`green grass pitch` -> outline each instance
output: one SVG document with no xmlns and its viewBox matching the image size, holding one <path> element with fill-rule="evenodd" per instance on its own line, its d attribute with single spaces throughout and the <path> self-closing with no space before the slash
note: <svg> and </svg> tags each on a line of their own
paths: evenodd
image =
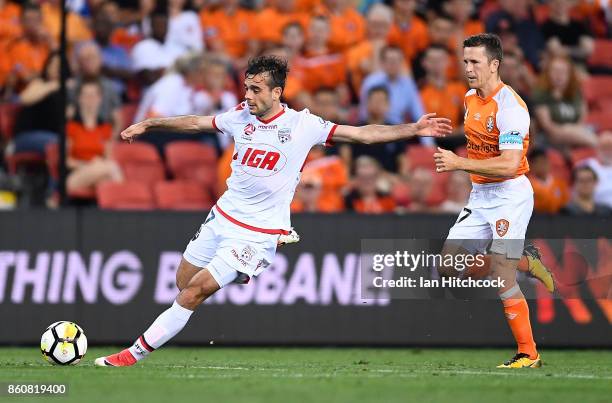
<svg viewBox="0 0 612 403">
<path fill-rule="evenodd" d="M 164 348 L 133 368 L 98 368 L 93 366 L 93 358 L 117 351 L 115 347 L 91 348 L 82 362 L 75 367 L 54 367 L 44 362 L 36 348 L 0 348 L 0 383 L 35 382 L 59 382 L 68 384 L 68 395 L 61 397 L 9 397 L 0 394 L 0 402 L 114 403 L 119 402 L 141 403 L 218 402 L 315 402 L 319 403 L 336 402 L 453 402 L 564 402 L 579 403 L 612 401 L 612 351 L 542 350 L 544 365 L 541 369 L 509 370 L 495 369 L 494 366 L 511 355 L 512 350 L 476 349 L 383 349 L 339 348 L 229 348 L 208 346 L 199 348 Z"/>
</svg>

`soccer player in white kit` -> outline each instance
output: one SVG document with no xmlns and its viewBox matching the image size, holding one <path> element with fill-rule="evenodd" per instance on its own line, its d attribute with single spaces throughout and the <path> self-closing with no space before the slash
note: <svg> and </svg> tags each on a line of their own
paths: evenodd
<svg viewBox="0 0 612 403">
<path fill-rule="evenodd" d="M 290 206 L 307 154 L 314 145 L 321 144 L 330 145 L 334 142 L 378 143 L 403 140 L 416 136 L 443 136 L 452 132 L 449 120 L 427 113 L 415 123 L 390 126 L 384 125 L 371 125 L 360 127 L 333 124 L 304 110 L 299 112 L 291 109 L 280 102 L 288 70 L 286 61 L 273 56 L 263 56 L 250 60 L 245 76 L 245 101 L 228 112 L 215 116 L 185 116 L 149 119 L 131 126 L 121 133 L 122 138 L 129 141 L 153 129 L 198 133 L 214 129 L 234 137 L 235 151 L 231 164 L 232 173 L 227 182 L 228 189 L 219 199 L 200 228 L 187 246 L 177 272 L 176 278 L 179 294 L 171 307 L 162 313 L 131 347 L 113 355 L 97 358 L 94 363 L 99 366 L 130 366 L 160 347 L 183 329 L 195 309 L 205 300 L 221 288 L 233 282 L 245 283 L 268 267 L 273 260 L 280 235 L 290 235 Z"/>
</svg>

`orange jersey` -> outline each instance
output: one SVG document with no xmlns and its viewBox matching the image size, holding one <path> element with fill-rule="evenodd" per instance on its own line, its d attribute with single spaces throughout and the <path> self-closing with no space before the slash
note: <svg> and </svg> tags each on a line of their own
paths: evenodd
<svg viewBox="0 0 612 403">
<path fill-rule="evenodd" d="M 555 214 L 559 212 L 561 208 L 565 206 L 569 200 L 570 196 L 570 193 L 566 182 L 551 175 L 544 181 L 535 177 L 529 177 L 534 191 L 534 211 L 541 213 L 546 213 Z"/>
<path fill-rule="evenodd" d="M 223 9 L 219 9 L 213 12 L 203 11 L 199 14 L 207 43 L 214 49 L 222 49 L 229 55 L 235 58 L 243 57 L 247 50 L 247 44 L 252 36 L 252 22 L 255 17 L 252 12 L 242 9 L 238 9 L 234 14 L 230 15 Z"/>
<path fill-rule="evenodd" d="M 110 140 L 112 136 L 112 126 L 109 124 L 102 124 L 92 129 L 86 128 L 81 122 L 73 121 L 67 123 L 66 133 L 71 142 L 70 152 L 70 156 L 76 159 L 88 161 L 95 157 L 104 155 L 105 147 L 106 142 Z"/>
<path fill-rule="evenodd" d="M 0 44 L 3 44 L 17 38 L 21 35 L 21 29 L 20 20 L 21 6 L 7 2 L 0 10 Z"/>
<path fill-rule="evenodd" d="M 314 15 L 326 15 L 329 19 L 331 30 L 328 45 L 331 50 L 335 52 L 343 52 L 352 46 L 356 45 L 366 37 L 366 25 L 364 17 L 353 7 L 347 7 L 340 13 L 333 12 L 326 7 L 322 5 L 314 10 Z"/>
<path fill-rule="evenodd" d="M 479 97 L 474 89 L 469 90 L 465 96 L 465 102 L 466 112 L 464 118 L 464 124 L 467 143 L 468 158 L 479 160 L 494 158 L 501 155 L 501 151 L 508 149 L 523 150 L 522 159 L 515 177 L 525 174 L 529 171 L 529 167 L 526 156 L 529 143 L 529 132 L 530 118 L 526 104 L 516 93 L 512 88 L 501 82 L 496 90 L 486 98 Z M 510 178 L 494 178 L 476 174 L 470 174 L 473 183 L 486 183 L 501 182 Z"/>
<path fill-rule="evenodd" d="M 398 24 L 397 22 L 392 25 L 388 38 L 389 43 L 401 48 L 404 53 L 407 62 L 411 63 L 417 54 L 425 49 L 429 42 L 427 26 L 420 17 L 413 16 L 411 22 L 408 24 Z"/>
<path fill-rule="evenodd" d="M 335 88 L 339 85 L 346 82 L 347 73 L 345 59 L 342 54 L 336 53 L 335 54 L 309 55 L 302 60 L 301 65 L 303 76 L 303 86 L 306 91 L 313 92 L 320 88 L 324 87 Z"/>
<path fill-rule="evenodd" d="M 466 91 L 466 86 L 461 82 L 457 81 L 447 82 L 445 88 L 440 88 L 428 83 L 421 88 L 420 93 L 424 109 L 429 113 L 434 112 L 440 117 L 450 118 L 452 127 L 457 127 L 461 122 L 463 114 L 463 98 Z"/>
<path fill-rule="evenodd" d="M 282 29 L 288 24 L 294 22 L 298 22 L 306 32 L 310 18 L 309 14 L 301 12 L 285 13 L 281 13 L 276 9 L 271 7 L 269 8 L 265 8 L 256 15 L 254 26 L 259 28 L 254 30 L 256 39 L 266 42 L 280 44 L 282 40 Z"/>
</svg>

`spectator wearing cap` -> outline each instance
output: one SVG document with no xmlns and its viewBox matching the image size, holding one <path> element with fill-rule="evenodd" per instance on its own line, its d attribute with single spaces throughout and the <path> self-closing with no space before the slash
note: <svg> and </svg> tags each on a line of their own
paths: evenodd
<svg viewBox="0 0 612 403">
<path fill-rule="evenodd" d="M 570 215 L 584 216 L 585 215 L 610 215 L 612 211 L 608 206 L 597 203 L 594 198 L 595 190 L 599 178 L 593 169 L 586 165 L 580 165 L 574 169 L 572 173 L 573 191 L 573 196 L 571 202 L 564 208 L 563 212 Z"/>
<path fill-rule="evenodd" d="M 595 202 L 605 205 L 612 209 L 612 131 L 605 131 L 599 135 L 597 149 L 598 155 L 596 157 L 585 160 L 585 164 L 593 169 L 599 179 L 595 192 Z"/>
<path fill-rule="evenodd" d="M 528 177 L 532 185 L 534 193 L 534 209 L 537 213 L 556 214 L 566 205 L 569 200 L 569 190 L 567 184 L 562 180 L 554 176 L 550 171 L 550 163 L 545 149 L 540 148 L 536 148 L 531 150 L 528 156 L 530 171 Z"/>
</svg>

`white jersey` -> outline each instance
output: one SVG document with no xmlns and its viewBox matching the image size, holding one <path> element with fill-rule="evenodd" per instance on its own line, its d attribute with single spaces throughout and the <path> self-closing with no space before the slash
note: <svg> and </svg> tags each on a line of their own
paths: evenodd
<svg viewBox="0 0 612 403">
<path fill-rule="evenodd" d="M 235 149 L 231 165 L 232 173 L 227 182 L 228 189 L 217 202 L 217 210 L 232 222 L 257 231 L 277 234 L 286 233 L 290 228 L 290 206 L 307 155 L 314 144 L 329 145 L 337 125 L 312 114 L 306 109 L 298 112 L 283 105 L 283 110 L 275 116 L 265 121 L 249 113 L 248 106 L 244 102 L 231 110 L 214 117 L 213 124 L 217 130 L 233 137 L 235 144 Z"/>
</svg>

